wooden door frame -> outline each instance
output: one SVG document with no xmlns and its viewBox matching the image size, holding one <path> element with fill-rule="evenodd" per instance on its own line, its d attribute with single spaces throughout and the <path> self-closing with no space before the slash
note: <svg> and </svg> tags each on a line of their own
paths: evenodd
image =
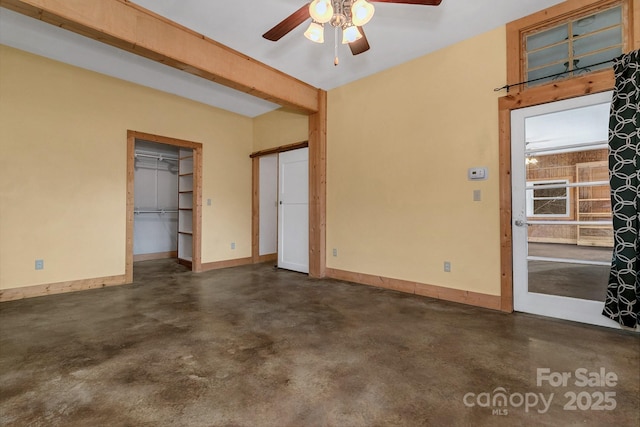
<svg viewBox="0 0 640 427">
<path fill-rule="evenodd" d="M 141 140 L 169 145 L 181 148 L 188 148 L 193 150 L 193 175 L 194 179 L 193 192 L 193 244 L 192 271 L 197 272 L 202 271 L 201 252 L 202 189 L 202 155 L 203 145 L 199 143 L 135 131 L 127 130 L 127 161 L 126 198 L 126 240 L 125 271 L 126 283 L 133 283 L 133 245 L 135 188 L 134 184 L 135 168 L 135 140 Z"/>
<path fill-rule="evenodd" d="M 513 273 L 512 210 L 511 163 L 511 111 L 518 109 L 606 91 L 613 90 L 615 83 L 612 70 L 604 70 L 568 80 L 537 87 L 521 92 L 512 94 L 499 98 L 498 104 L 499 112 L 499 164 L 500 174 L 499 178 L 500 196 L 500 236 L 501 280 L 501 311 L 513 312 Z"/>
<path fill-rule="evenodd" d="M 308 147 L 309 141 L 303 141 L 295 143 L 255 152 L 250 155 L 252 162 L 252 240 L 251 244 L 252 250 L 252 263 L 256 263 L 269 262 L 277 260 L 277 247 L 275 254 L 259 255 L 260 235 L 260 158 L 266 156 Z"/>
<path fill-rule="evenodd" d="M 256 202 L 256 198 L 259 197 L 259 187 L 255 184 L 259 178 L 259 167 L 257 157 L 278 152 L 277 150 L 302 148 L 301 144 L 307 144 L 309 149 L 309 276 L 316 278 L 326 278 L 326 195 L 327 165 L 326 161 L 327 149 L 327 92 L 318 88 L 317 93 L 318 100 L 317 111 L 308 115 L 308 141 L 256 152 L 249 156 L 253 159 L 252 172 L 252 261 L 256 262 L 259 257 L 256 253 L 256 248 L 259 248 L 259 240 L 256 240 L 256 233 L 259 239 L 259 217 L 257 217 L 259 206 Z"/>
<path fill-rule="evenodd" d="M 513 312 L 513 270 L 512 266 L 513 252 L 511 222 L 512 213 L 511 208 L 511 111 L 518 109 L 615 89 L 614 69 L 610 68 L 584 75 L 525 89 L 500 98 L 498 103 L 499 115 L 500 222 L 501 284 L 501 311 Z M 519 91 L 523 86 L 518 83 L 524 79 L 522 70 L 522 34 L 533 29 L 539 29 L 574 17 L 619 3 L 625 7 L 626 12 L 623 17 L 625 28 L 625 37 L 624 52 L 629 52 L 640 48 L 640 20 L 635 17 L 640 8 L 640 0 L 568 0 L 559 4 L 507 24 L 507 83 Z"/>
</svg>

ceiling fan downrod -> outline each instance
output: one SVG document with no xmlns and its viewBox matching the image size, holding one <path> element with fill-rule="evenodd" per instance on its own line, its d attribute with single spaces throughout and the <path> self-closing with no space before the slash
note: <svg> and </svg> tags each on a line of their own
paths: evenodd
<svg viewBox="0 0 640 427">
<path fill-rule="evenodd" d="M 334 13 L 329 23 L 334 27 L 338 28 L 338 27 L 342 28 L 351 20 L 347 16 L 347 12 L 344 11 L 351 9 L 344 6 L 351 6 L 344 3 L 351 3 L 351 0 L 340 1 L 338 0 L 333 0 L 333 7 Z"/>
</svg>

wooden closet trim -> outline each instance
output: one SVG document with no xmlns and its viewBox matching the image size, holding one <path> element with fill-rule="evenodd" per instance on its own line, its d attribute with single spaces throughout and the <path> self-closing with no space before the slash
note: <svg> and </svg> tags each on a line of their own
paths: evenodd
<svg viewBox="0 0 640 427">
<path fill-rule="evenodd" d="M 277 147 L 272 148 L 258 151 L 254 152 L 250 155 L 250 158 L 255 158 L 268 155 L 281 153 L 283 152 L 290 151 L 302 148 L 305 148 L 309 146 L 309 141 L 303 141 L 301 142 L 295 143 Z"/>
<path fill-rule="evenodd" d="M 259 183 L 259 176 L 260 170 L 259 161 L 260 157 L 266 156 L 308 147 L 310 141 L 303 141 L 258 151 L 251 153 L 249 157 L 252 159 L 252 240 L 251 244 L 252 250 L 252 263 L 257 263 L 277 261 L 277 254 L 270 254 L 259 256 L 260 233 L 259 218 L 260 207 L 259 196 L 260 192 Z"/>
<path fill-rule="evenodd" d="M 126 236 L 125 271 L 126 283 L 133 283 L 133 237 L 134 215 L 134 186 L 135 164 L 135 143 L 136 139 L 165 144 L 193 150 L 194 173 L 193 198 L 193 238 L 192 271 L 197 272 L 202 271 L 201 254 L 201 237 L 202 231 L 201 227 L 202 217 L 202 144 L 194 142 L 135 131 L 127 130 L 127 152 L 126 215 Z"/>
<path fill-rule="evenodd" d="M 309 147 L 309 276 L 317 278 L 326 277 L 326 182 L 327 170 L 326 163 L 327 141 L 327 91 L 318 89 L 318 112 L 309 115 L 309 141 L 291 144 L 252 153 L 251 157 L 253 162 L 252 167 L 252 262 L 256 263 L 272 259 L 272 257 L 264 258 L 259 257 L 259 157 L 306 147 Z"/>
<path fill-rule="evenodd" d="M 309 141 L 301 141 L 303 142 L 294 143 L 267 149 L 254 152 L 249 156 L 252 158 L 252 240 L 251 244 L 252 250 L 252 263 L 257 263 L 277 261 L 277 251 L 275 254 L 259 255 L 260 233 L 260 214 L 260 199 L 259 201 L 260 189 L 259 175 L 260 173 L 260 157 L 277 154 L 285 152 L 308 147 Z"/>
</svg>

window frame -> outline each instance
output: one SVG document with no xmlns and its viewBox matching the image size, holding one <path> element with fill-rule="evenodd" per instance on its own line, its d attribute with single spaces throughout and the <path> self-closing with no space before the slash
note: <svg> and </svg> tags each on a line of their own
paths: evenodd
<svg viewBox="0 0 640 427">
<path fill-rule="evenodd" d="M 547 83 L 593 72 L 589 70 L 580 70 L 580 61 L 591 56 L 601 54 L 608 51 L 611 58 L 617 57 L 624 49 L 625 40 L 623 16 L 625 11 L 623 3 L 619 3 L 588 14 L 581 15 L 542 29 L 535 29 L 522 33 L 523 41 L 523 75 L 528 82 L 525 87 L 538 86 Z M 616 9 L 619 21 L 582 34 L 577 34 L 580 21 Z M 620 38 L 619 42 L 580 53 L 576 51 L 576 47 L 584 40 L 604 34 L 611 33 L 612 29 Z M 549 42 L 545 45 L 529 49 L 529 42 L 531 37 L 535 37 L 561 28 L 566 34 L 564 41 L 560 40 Z M 562 49 L 566 55 L 561 60 L 559 56 L 550 62 L 535 65 L 531 65 L 532 57 L 546 51 L 554 50 L 558 53 L 558 49 Z M 539 77 L 540 81 L 532 81 L 531 73 L 559 65 L 564 61 L 566 73 L 558 76 L 545 76 L 544 74 Z M 600 69 L 607 68 L 607 64 L 599 65 Z M 619 53 L 614 54 L 613 49 L 619 49 Z M 551 71 L 552 74 L 558 71 Z"/>
<path fill-rule="evenodd" d="M 572 217 L 571 202 L 571 192 L 569 187 L 565 187 L 565 197 L 540 197 L 536 198 L 534 194 L 535 188 L 527 189 L 526 192 L 526 214 L 527 218 L 543 218 L 545 219 L 560 218 L 564 219 Z M 534 213 L 534 202 L 537 200 L 565 200 L 565 214 L 538 214 Z M 566 185 L 570 184 L 570 179 L 550 179 L 548 180 L 544 180 L 526 181 L 526 187 L 535 187 L 535 185 Z"/>
<path fill-rule="evenodd" d="M 517 84 L 526 81 L 526 60 L 525 37 L 530 34 L 552 28 L 593 14 L 620 5 L 622 9 L 622 22 L 623 52 L 626 53 L 634 50 L 640 42 L 640 19 L 634 18 L 634 11 L 640 11 L 640 0 L 569 0 L 555 6 L 512 22 L 507 24 L 506 28 L 507 38 L 507 84 L 512 86 L 510 92 L 526 92 L 540 90 L 545 91 L 554 90 L 563 85 L 563 83 L 586 77 L 596 86 L 613 86 L 614 77 L 612 68 L 585 73 L 529 87 Z"/>
</svg>

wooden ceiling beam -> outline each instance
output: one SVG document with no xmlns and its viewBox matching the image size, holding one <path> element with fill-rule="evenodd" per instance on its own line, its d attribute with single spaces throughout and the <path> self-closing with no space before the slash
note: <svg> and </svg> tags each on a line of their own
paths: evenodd
<svg viewBox="0 0 640 427">
<path fill-rule="evenodd" d="M 0 0 L 0 6 L 23 14 L 170 66 L 251 95 L 305 113 L 314 113 L 318 111 L 318 89 L 189 29 L 125 0 Z"/>
</svg>

